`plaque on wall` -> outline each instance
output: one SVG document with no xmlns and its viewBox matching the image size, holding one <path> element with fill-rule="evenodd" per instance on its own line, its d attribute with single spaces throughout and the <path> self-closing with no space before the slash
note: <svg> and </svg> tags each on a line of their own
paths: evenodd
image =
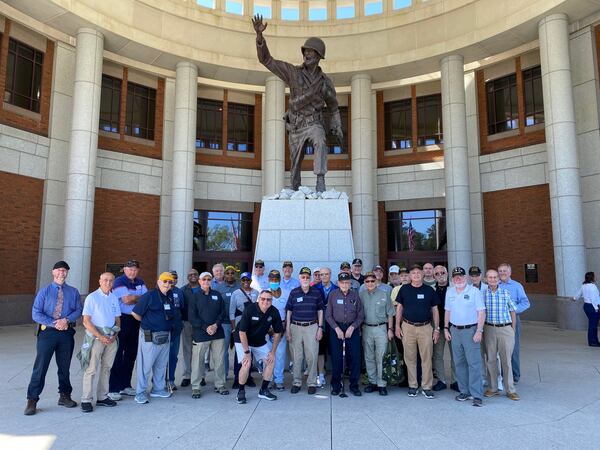
<svg viewBox="0 0 600 450">
<path fill-rule="evenodd" d="M 538 283 L 538 264 L 536 263 L 526 263 L 525 266 L 525 282 L 528 283 Z"/>
<path fill-rule="evenodd" d="M 122 274 L 122 270 L 124 266 L 124 263 L 107 263 L 105 266 L 105 271 L 108 272 L 112 273 L 115 277 L 115 278 L 121 275 Z"/>
</svg>

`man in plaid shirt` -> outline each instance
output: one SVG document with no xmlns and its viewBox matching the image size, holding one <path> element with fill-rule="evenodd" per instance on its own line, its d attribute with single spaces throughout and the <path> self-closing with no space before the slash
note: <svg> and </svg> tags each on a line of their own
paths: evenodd
<svg viewBox="0 0 600 450">
<path fill-rule="evenodd" d="M 498 375 L 497 354 L 499 354 L 504 380 L 504 388 L 509 399 L 515 401 L 520 399 L 515 388 L 513 378 L 511 359 L 515 343 L 516 306 L 508 290 L 499 287 L 499 276 L 497 270 L 489 269 L 486 274 L 489 287 L 483 292 L 486 309 L 486 319 L 484 329 L 485 350 L 487 363 L 487 381 L 488 389 L 484 394 L 485 398 L 499 395 L 498 386 Z"/>
</svg>

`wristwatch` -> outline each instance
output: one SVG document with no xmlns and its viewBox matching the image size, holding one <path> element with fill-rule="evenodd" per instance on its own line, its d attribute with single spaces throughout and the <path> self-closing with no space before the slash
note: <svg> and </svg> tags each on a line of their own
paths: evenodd
<svg viewBox="0 0 600 450">
<path fill-rule="evenodd" d="M 483 329 L 478 329 L 477 331 L 481 333 L 485 332 L 484 331 Z"/>
<path fill-rule="evenodd" d="M 445 331 L 446 330 L 449 330 L 449 327 L 448 326 L 444 326 Z"/>
<path fill-rule="evenodd" d="M 323 325 L 319 325 L 318 327 L 323 330 L 324 330 L 324 326 Z"/>
<path fill-rule="evenodd" d="M 439 326 L 435 328 L 434 331 L 440 331 L 440 327 Z"/>
<path fill-rule="evenodd" d="M 250 354 L 250 350 L 245 350 L 244 353 L 246 354 Z"/>
</svg>

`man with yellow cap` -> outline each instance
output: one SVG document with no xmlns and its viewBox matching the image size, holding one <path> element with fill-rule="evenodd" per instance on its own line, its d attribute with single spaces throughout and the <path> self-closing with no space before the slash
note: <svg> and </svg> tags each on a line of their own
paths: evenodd
<svg viewBox="0 0 600 450">
<path fill-rule="evenodd" d="M 140 297 L 132 312 L 133 317 L 140 322 L 140 327 L 137 358 L 137 381 L 135 401 L 140 404 L 148 403 L 147 387 L 149 378 L 152 377 L 152 389 L 150 393 L 150 397 L 168 398 L 172 395 L 165 388 L 165 379 L 170 347 L 169 342 L 172 325 L 174 321 L 181 320 L 179 308 L 175 308 L 171 287 L 174 282 L 174 276 L 169 272 L 162 272 L 157 281 L 157 287 Z"/>
</svg>

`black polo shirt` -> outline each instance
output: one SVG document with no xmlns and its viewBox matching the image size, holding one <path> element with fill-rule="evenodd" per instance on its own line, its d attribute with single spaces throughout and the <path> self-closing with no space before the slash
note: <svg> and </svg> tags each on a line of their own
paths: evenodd
<svg viewBox="0 0 600 450">
<path fill-rule="evenodd" d="M 265 336 L 272 326 L 274 333 L 283 333 L 283 326 L 279 312 L 276 307 L 271 305 L 264 314 L 257 303 L 251 303 L 246 305 L 242 314 L 240 321 L 236 327 L 234 334 L 234 342 L 241 343 L 239 335 L 240 331 L 246 332 L 249 347 L 260 347 L 266 344 Z"/>
<path fill-rule="evenodd" d="M 412 322 L 427 322 L 432 320 L 432 316 L 431 307 L 439 305 L 440 301 L 436 292 L 433 288 L 424 284 L 418 288 L 408 284 L 402 287 L 399 291 L 396 301 L 403 305 L 403 310 L 402 317 Z"/>
</svg>

